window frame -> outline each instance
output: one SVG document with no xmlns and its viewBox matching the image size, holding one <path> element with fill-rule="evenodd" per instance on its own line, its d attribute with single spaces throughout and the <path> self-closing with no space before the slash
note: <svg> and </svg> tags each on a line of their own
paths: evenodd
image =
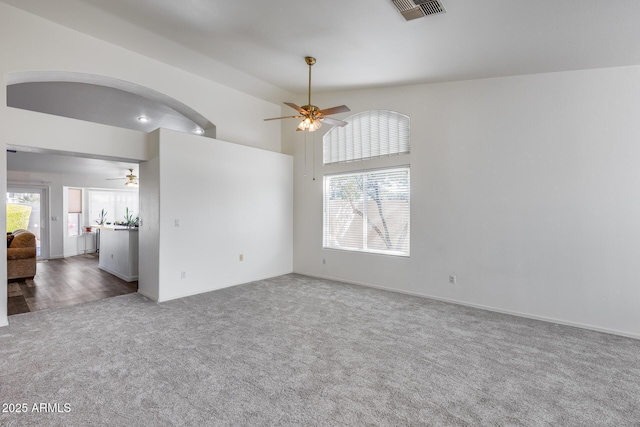
<svg viewBox="0 0 640 427">
<path fill-rule="evenodd" d="M 360 253 L 372 254 L 410 258 L 411 254 L 411 170 L 410 164 L 397 165 L 366 169 L 352 170 L 325 174 L 323 178 L 323 188 L 322 192 L 323 202 L 323 224 L 322 239 L 323 249 Z M 367 224 L 367 220 L 363 215 L 362 239 L 363 243 L 361 248 L 331 245 L 329 239 L 332 231 L 329 223 L 331 220 L 328 210 L 328 197 L 330 197 L 328 187 L 331 179 L 336 177 L 345 176 L 370 175 L 385 172 L 393 172 L 396 171 L 407 171 L 407 179 L 406 198 L 408 206 L 408 211 L 406 217 L 406 238 L 408 242 L 406 251 L 373 248 L 369 247 L 367 234 L 371 228 Z M 363 208 L 363 214 L 368 215 L 366 208 Z M 368 199 L 364 195 L 363 201 Z"/>
<path fill-rule="evenodd" d="M 87 188 L 87 219 L 90 224 L 97 224 L 97 217 L 102 209 L 105 209 L 107 216 L 107 222 L 113 225 L 117 222 L 124 222 L 125 216 L 125 209 L 129 207 L 131 215 L 139 216 L 140 203 L 139 192 L 137 188 L 133 189 L 95 188 Z M 104 203 L 97 202 L 97 198 L 101 195 L 108 198 L 109 207 Z M 117 208 L 125 208 L 121 210 Z"/>
</svg>

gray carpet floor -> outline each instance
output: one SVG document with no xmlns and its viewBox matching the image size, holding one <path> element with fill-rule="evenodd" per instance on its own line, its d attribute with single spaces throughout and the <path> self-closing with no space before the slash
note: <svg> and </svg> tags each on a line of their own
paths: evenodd
<svg viewBox="0 0 640 427">
<path fill-rule="evenodd" d="M 137 293 L 81 305 L 12 316 L 8 327 L 0 328 L 0 402 L 5 410 L 11 410 L 10 404 L 26 404 L 27 413 L 0 412 L 0 426 L 164 426 L 179 425 L 262 426 L 405 425 L 454 426 L 479 425 L 502 426 L 640 426 L 640 341 L 632 339 L 485 311 L 421 298 L 292 274 L 159 304 L 153 303 Z"/>
</svg>

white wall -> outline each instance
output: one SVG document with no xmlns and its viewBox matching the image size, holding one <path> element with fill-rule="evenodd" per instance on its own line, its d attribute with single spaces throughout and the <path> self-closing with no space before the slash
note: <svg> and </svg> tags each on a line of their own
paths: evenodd
<svg viewBox="0 0 640 427">
<path fill-rule="evenodd" d="M 17 145 L 138 161 L 146 161 L 149 157 L 146 134 L 123 129 L 6 107 L 6 80 L 10 73 L 39 70 L 91 73 L 121 79 L 147 87 L 172 97 L 196 110 L 216 125 L 218 138 L 240 144 L 276 151 L 280 151 L 280 126 L 262 119 L 280 115 L 280 106 L 224 86 L 213 81 L 200 77 L 45 20 L 0 2 L 0 148 L 3 153 L 0 162 L 0 191 L 6 191 L 5 145 Z M 0 296 L 0 326 L 7 323 L 6 299 Z M 0 295 L 6 295 L 6 282 L 0 280 Z M 0 262 L 0 277 L 6 277 L 6 265 Z M 0 216 L 0 223 L 6 221 L 4 208 Z M 0 251 L 0 257 L 6 258 L 5 248 Z M 191 156 L 198 157 L 198 153 L 190 152 Z"/>
<path fill-rule="evenodd" d="M 638 284 L 640 251 L 640 175 L 637 168 L 640 163 L 640 67 L 579 71 L 317 95 L 316 102 L 321 108 L 346 103 L 354 113 L 370 109 L 392 109 L 412 116 L 412 154 L 408 156 L 322 168 L 321 134 L 315 136 L 317 180 L 304 176 L 303 146 L 300 133 L 283 131 L 285 150 L 295 152 L 294 271 L 356 282 L 534 317 L 640 337 L 640 288 Z M 410 162 L 412 183 L 411 254 L 410 259 L 322 250 L 322 172 Z M 457 275 L 458 285 L 448 285 L 449 274 Z"/>
<path fill-rule="evenodd" d="M 280 128 L 277 124 L 264 122 L 262 118 L 281 113 L 280 106 L 216 83 L 214 75 L 209 80 L 48 21 L 2 3 L 0 7 L 0 74 L 6 79 L 8 73 L 39 70 L 79 72 L 97 74 L 120 79 L 147 87 L 169 96 L 196 110 L 216 125 L 218 139 L 280 152 Z M 6 93 L 3 93 L 1 123 L 15 123 L 10 129 L 3 129 L 1 135 L 17 140 L 26 139 L 43 139 L 40 144 L 49 145 L 52 135 L 69 141 L 57 141 L 57 146 L 64 146 L 66 151 L 83 150 L 89 141 L 84 137 L 94 129 L 94 124 L 54 117 L 50 120 L 45 119 L 46 115 L 6 107 Z M 101 147 L 102 136 L 94 135 L 91 151 L 132 151 L 131 141 L 115 139 Z M 61 119 L 71 127 L 78 126 L 85 135 L 76 135 L 68 129 L 58 132 L 50 127 L 54 124 L 58 125 Z M 126 134 L 132 131 L 111 128 L 119 134 Z M 32 138 L 33 132 L 44 138 Z"/>
<path fill-rule="evenodd" d="M 159 290 L 158 299 L 162 301 L 213 290 L 233 285 L 289 273 L 293 270 L 292 262 L 293 239 L 292 160 L 291 156 L 162 129 L 159 133 L 159 174 L 160 190 L 159 244 L 160 248 L 159 267 Z M 146 237 L 155 238 L 144 218 L 140 245 Z M 238 260 L 241 253 L 245 260 Z"/>
<path fill-rule="evenodd" d="M 139 273 L 138 292 L 156 301 L 159 301 L 160 245 L 160 196 L 159 145 L 160 129 L 149 134 L 149 160 L 140 164 L 140 214 L 141 222 L 139 228 Z"/>
</svg>

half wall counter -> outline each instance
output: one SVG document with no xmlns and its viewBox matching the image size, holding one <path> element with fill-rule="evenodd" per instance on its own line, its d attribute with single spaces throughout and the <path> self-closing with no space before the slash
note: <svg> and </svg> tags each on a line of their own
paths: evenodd
<svg viewBox="0 0 640 427">
<path fill-rule="evenodd" d="M 102 226 L 93 228 L 99 228 L 100 237 L 99 268 L 124 280 L 130 282 L 138 280 L 138 260 L 139 236 L 137 228 L 119 227 L 106 227 Z"/>
</svg>

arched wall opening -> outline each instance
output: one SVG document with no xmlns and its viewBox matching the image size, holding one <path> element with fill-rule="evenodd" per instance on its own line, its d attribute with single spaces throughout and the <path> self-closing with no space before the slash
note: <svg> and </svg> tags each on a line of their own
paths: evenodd
<svg viewBox="0 0 640 427">
<path fill-rule="evenodd" d="M 201 114 L 178 100 L 146 87 L 122 80 L 100 75 L 72 72 L 46 71 L 11 72 L 7 77 L 7 106 L 17 108 L 145 132 L 150 132 L 162 128 L 216 138 L 216 126 Z"/>
<path fill-rule="evenodd" d="M 216 137 L 216 127 L 201 114 L 179 101 L 154 90 L 122 80 L 99 75 L 69 72 L 31 71 L 9 73 L 6 77 L 7 106 L 27 111 L 14 113 L 17 119 L 12 122 L 12 129 L 4 142 L 9 155 L 13 152 L 21 152 L 56 156 L 60 158 L 109 161 L 122 164 L 141 165 L 149 158 L 149 134 L 160 127 L 211 138 Z M 2 167 L 5 171 L 5 190 L 15 183 L 16 175 L 8 170 L 6 156 Z M 23 184 L 40 181 L 42 175 L 32 170 L 18 175 L 25 178 Z M 6 287 L 0 298 L 8 298 Z M 46 227 L 48 233 L 52 229 L 50 221 Z M 139 192 L 144 193 L 145 189 L 143 184 Z M 46 113 L 35 116 L 31 112 Z M 144 116 L 148 121 L 138 120 Z"/>
</svg>

